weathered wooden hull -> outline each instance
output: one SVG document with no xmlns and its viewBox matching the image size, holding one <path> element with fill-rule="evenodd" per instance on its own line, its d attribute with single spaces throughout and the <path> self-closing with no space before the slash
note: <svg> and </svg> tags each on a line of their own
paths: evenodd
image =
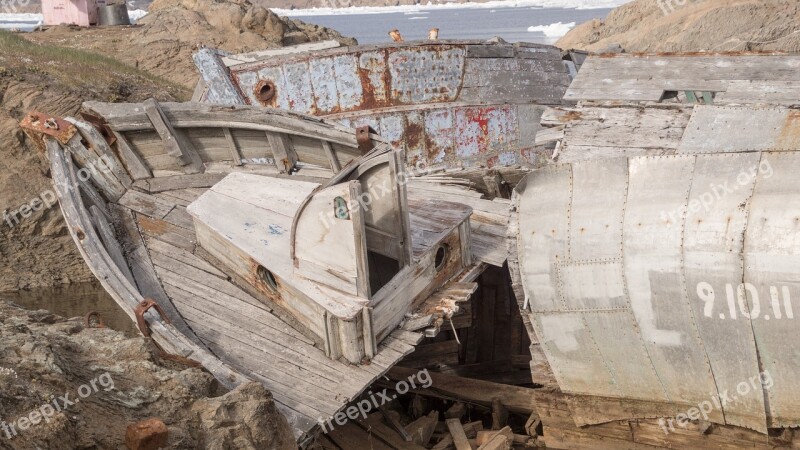
<svg viewBox="0 0 800 450">
<path fill-rule="evenodd" d="M 123 310 L 135 321 L 145 299 L 152 299 L 159 309 L 149 309 L 141 315 L 142 327 L 165 352 L 200 363 L 229 389 L 248 381 L 259 381 L 269 388 L 278 405 L 291 424 L 301 446 L 309 443 L 321 424 L 357 397 L 362 391 L 414 349 L 424 335 L 411 330 L 437 333 L 442 323 L 477 287 L 473 281 L 485 266 L 470 266 L 467 240 L 442 271 L 433 268 L 436 249 L 414 237 L 414 262 L 407 265 L 413 277 L 395 277 L 403 282 L 378 292 L 373 307 L 387 309 L 376 329 L 381 331 L 371 350 L 369 364 L 350 364 L 295 325 L 296 319 L 246 289 L 238 279 L 198 244 L 197 228 L 186 208 L 229 172 L 240 171 L 330 184 L 360 174 L 370 160 L 361 157 L 353 131 L 277 111 L 218 108 L 200 105 L 160 105 L 148 115 L 144 105 L 107 105 L 90 103 L 84 109 L 105 119 L 97 126 L 74 119 L 55 121 L 59 126 L 47 127 L 44 114 L 32 114 L 25 122 L 26 131 L 47 151 L 60 204 L 72 235 L 88 266 Z M 318 153 L 295 151 L 294 138 L 318 143 Z M 397 328 L 408 313 L 419 323 L 413 327 Z M 258 151 L 273 157 L 244 158 L 245 153 Z M 372 145 L 386 148 L 386 143 L 373 136 Z M 330 163 L 327 168 L 312 165 L 313 160 Z M 466 222 L 456 232 L 469 234 Z M 447 241 L 448 234 L 435 239 Z"/>
<path fill-rule="evenodd" d="M 476 41 L 423 41 L 410 43 L 325 49 L 297 53 L 284 50 L 260 52 L 251 57 L 223 56 L 205 48 L 194 56 L 203 78 L 195 99 L 220 104 L 246 104 L 280 108 L 334 119 L 348 126 L 369 126 L 396 146 L 405 149 L 409 166 L 427 169 L 537 165 L 541 163 L 533 138 L 539 127 L 539 118 L 545 105 L 559 104 L 570 81 L 570 61 L 562 61 L 561 51 L 554 47 L 523 43 L 511 44 Z"/>
</svg>

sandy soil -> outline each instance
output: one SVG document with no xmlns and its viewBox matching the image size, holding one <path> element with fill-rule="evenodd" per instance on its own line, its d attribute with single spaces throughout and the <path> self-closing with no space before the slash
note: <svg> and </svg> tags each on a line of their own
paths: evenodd
<svg viewBox="0 0 800 450">
<path fill-rule="evenodd" d="M 564 49 L 574 48 L 600 52 L 620 45 L 626 52 L 726 51 L 768 51 L 773 50 L 800 51 L 800 1 L 794 0 L 636 0 L 612 11 L 604 21 L 595 20 L 579 25 L 555 44 Z"/>
<path fill-rule="evenodd" d="M 159 359 L 158 354 L 144 338 L 125 338 L 123 334 L 109 329 L 85 328 L 82 319 L 65 320 L 46 311 L 26 311 L 0 300 L 0 395 L 0 449 L 50 448 L 55 449 L 86 448 L 123 449 L 127 425 L 152 417 L 161 419 L 169 428 L 168 449 L 289 449 L 296 448 L 292 431 L 285 419 L 277 410 L 270 394 L 260 383 L 250 383 L 228 393 L 206 372 Z M 24 423 L 23 418 L 40 423 Z"/>
</svg>

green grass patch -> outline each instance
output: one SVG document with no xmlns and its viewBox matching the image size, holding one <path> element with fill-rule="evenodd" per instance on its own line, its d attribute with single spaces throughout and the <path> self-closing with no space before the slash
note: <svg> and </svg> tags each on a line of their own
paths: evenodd
<svg viewBox="0 0 800 450">
<path fill-rule="evenodd" d="M 77 87 L 96 88 L 120 82 L 143 84 L 142 88 L 153 88 L 166 90 L 179 97 L 190 95 L 187 88 L 126 64 L 111 57 L 88 51 L 52 45 L 43 45 L 29 41 L 16 33 L 0 30 L 0 56 L 4 57 L 3 66 L 20 68 L 32 74 L 45 74 L 63 83 L 73 85 Z"/>
</svg>

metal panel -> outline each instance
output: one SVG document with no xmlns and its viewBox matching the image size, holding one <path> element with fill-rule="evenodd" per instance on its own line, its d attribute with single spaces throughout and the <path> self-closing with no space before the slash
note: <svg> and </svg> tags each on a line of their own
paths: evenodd
<svg viewBox="0 0 800 450">
<path fill-rule="evenodd" d="M 427 162 L 431 165 L 439 164 L 444 162 L 446 156 L 452 154 L 454 145 L 453 126 L 453 112 L 448 109 L 425 112 L 425 123 Z"/>
<path fill-rule="evenodd" d="M 356 107 L 361 104 L 363 90 L 358 70 L 357 57 L 351 53 L 334 57 L 334 70 L 339 98 L 339 104 L 342 110 L 348 110 Z"/>
<path fill-rule="evenodd" d="M 313 110 L 313 96 L 308 95 L 312 90 L 308 63 L 304 62 L 284 65 L 284 85 L 280 95 L 279 106 L 281 108 L 303 113 L 311 113 Z"/>
<path fill-rule="evenodd" d="M 600 161 L 572 163 L 573 179 L 573 197 L 570 221 L 569 250 L 570 258 L 574 260 L 604 260 L 620 258 L 622 253 L 622 220 L 628 188 L 627 178 L 628 170 L 628 158 L 616 158 Z"/>
<path fill-rule="evenodd" d="M 339 107 L 338 97 L 339 97 L 334 74 L 334 63 L 332 58 L 319 58 L 309 60 L 309 66 L 313 88 L 313 96 L 315 104 L 315 114 L 324 114 L 338 111 Z"/>
<path fill-rule="evenodd" d="M 389 53 L 388 62 L 391 79 L 391 97 L 402 103 L 423 103 L 456 100 L 461 84 L 463 75 L 465 50 L 460 47 L 440 47 L 432 50 L 412 47 L 395 49 Z M 425 74 L 422 78 L 419 74 Z"/>
<path fill-rule="evenodd" d="M 359 67 L 366 75 L 366 80 L 362 79 L 365 89 L 365 97 L 364 101 L 365 105 L 374 104 L 384 104 L 387 100 L 387 88 L 385 80 L 388 75 L 386 64 L 386 52 L 382 51 L 376 52 L 365 52 L 360 55 L 359 60 Z"/>
<path fill-rule="evenodd" d="M 615 311 L 593 311 L 584 313 L 584 320 L 592 334 L 605 363 L 609 369 L 620 392 L 627 397 L 637 399 L 655 401 L 666 401 L 667 397 L 651 363 L 632 314 L 630 310 L 619 310 Z"/>
<path fill-rule="evenodd" d="M 715 153 L 722 149 L 728 152 L 783 150 L 793 150 L 797 148 L 797 142 L 784 142 L 781 137 L 789 117 L 789 110 L 782 108 L 727 107 L 698 105 L 695 108 L 678 149 L 679 154 Z"/>
<path fill-rule="evenodd" d="M 569 224 L 570 204 L 572 193 L 572 173 L 569 165 L 558 165 L 539 169 L 524 179 L 516 188 L 519 198 L 518 214 L 520 218 L 517 242 L 521 277 L 526 290 L 527 300 L 533 312 L 559 310 L 564 308 L 557 290 L 557 263 L 567 259 L 568 251 L 567 241 Z"/>
<path fill-rule="evenodd" d="M 503 107 L 477 107 L 457 109 L 455 113 L 455 153 L 459 160 L 468 161 L 478 157 L 482 154 L 495 153 L 511 148 L 517 148 L 517 126 L 515 110 L 508 106 Z"/>
<path fill-rule="evenodd" d="M 632 158 L 629 162 L 629 190 L 623 228 L 625 275 L 631 304 L 652 362 L 671 401 L 695 404 L 709 399 L 709 395 L 716 392 L 709 364 L 696 328 L 688 301 L 683 271 L 683 220 L 677 223 L 662 219 L 664 211 L 681 210 L 686 204 L 691 183 L 694 156 L 650 157 Z"/>
<path fill-rule="evenodd" d="M 542 347 L 560 387 L 564 392 L 617 397 L 623 394 L 604 361 L 603 357 L 581 312 L 551 312 L 533 314 L 531 318 Z"/>
<path fill-rule="evenodd" d="M 565 309 L 576 310 L 608 309 L 617 308 L 627 309 L 629 305 L 625 290 L 622 264 L 620 260 L 601 262 L 594 261 L 562 263 L 558 264 L 558 285 L 561 299 Z"/>
<path fill-rule="evenodd" d="M 736 312 L 733 293 L 743 277 L 742 248 L 748 213 L 742 205 L 747 205 L 753 190 L 754 176 L 738 177 L 742 173 L 750 173 L 750 169 L 759 167 L 760 153 L 703 155 L 696 158 L 692 187 L 686 209 L 684 241 L 685 274 L 690 306 L 711 365 L 718 392 L 735 394 L 738 384 L 758 375 L 759 367 L 751 322 Z M 742 396 L 740 401 L 727 403 L 723 408 L 726 423 L 753 429 L 766 433 L 767 427 L 763 394 Z M 668 221 L 680 221 L 682 211 L 670 211 L 661 218 Z"/>
<path fill-rule="evenodd" d="M 797 382 L 797 375 L 800 371 L 800 353 L 796 350 L 800 337 L 800 327 L 796 321 L 794 310 L 798 307 L 795 299 L 800 297 L 800 211 L 797 201 L 800 196 L 800 185 L 797 181 L 797 175 L 800 171 L 800 153 L 764 153 L 758 173 L 754 192 L 751 200 L 748 227 L 745 237 L 745 263 L 744 290 L 747 294 L 738 311 L 745 317 L 750 316 L 759 353 L 761 366 L 770 383 L 764 388 L 768 399 L 767 405 L 772 427 L 794 427 L 800 423 L 800 386 Z"/>
</svg>

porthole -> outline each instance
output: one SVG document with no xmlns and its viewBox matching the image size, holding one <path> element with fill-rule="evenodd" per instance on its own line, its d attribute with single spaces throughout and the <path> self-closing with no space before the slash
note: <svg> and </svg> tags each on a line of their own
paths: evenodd
<svg viewBox="0 0 800 450">
<path fill-rule="evenodd" d="M 276 90 L 275 86 L 273 82 L 268 80 L 262 80 L 256 85 L 254 93 L 259 102 L 264 105 L 268 105 L 275 95 Z"/>
<path fill-rule="evenodd" d="M 435 256 L 435 268 L 437 272 L 441 270 L 445 265 L 447 260 L 448 254 L 448 246 L 445 244 L 438 247 Z"/>
<path fill-rule="evenodd" d="M 262 266 L 258 266 L 257 270 L 257 274 L 260 280 L 269 287 L 272 291 L 277 291 L 278 285 L 277 287 L 277 282 L 273 274 L 269 270 Z"/>
</svg>

